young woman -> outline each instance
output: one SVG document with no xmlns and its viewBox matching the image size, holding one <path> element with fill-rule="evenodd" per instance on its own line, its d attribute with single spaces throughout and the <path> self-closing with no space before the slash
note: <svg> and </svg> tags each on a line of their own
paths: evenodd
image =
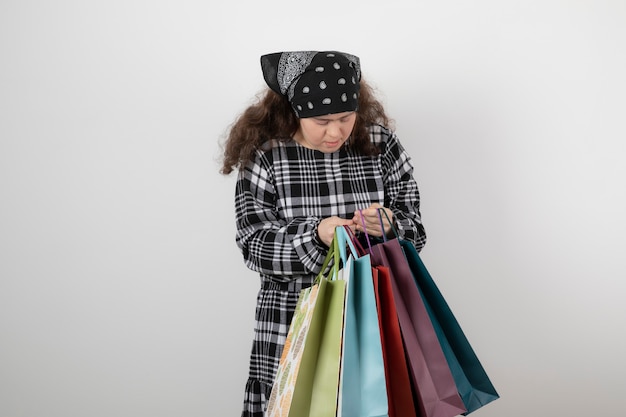
<svg viewBox="0 0 626 417">
<path fill-rule="evenodd" d="M 247 267 L 259 273 L 262 282 L 257 301 L 255 334 L 251 353 L 249 377 L 245 390 L 243 417 L 262 417 L 265 409 L 300 290 L 311 285 L 319 272 L 337 226 L 348 225 L 357 233 L 362 232 L 364 223 L 369 235 L 379 236 L 392 230 L 386 219 L 382 229 L 376 209 L 382 208 L 386 211 L 401 239 L 410 240 L 419 251 L 427 241 L 419 210 L 420 200 L 410 158 L 389 126 L 390 121 L 381 103 L 374 97 L 372 89 L 362 78 L 359 57 L 335 51 L 294 51 L 268 54 L 261 57 L 261 66 L 264 78 L 269 87 L 262 97 L 242 113 L 230 128 L 224 148 L 223 175 L 238 169 L 235 202 L 237 232 L 236 241 Z"/>
</svg>

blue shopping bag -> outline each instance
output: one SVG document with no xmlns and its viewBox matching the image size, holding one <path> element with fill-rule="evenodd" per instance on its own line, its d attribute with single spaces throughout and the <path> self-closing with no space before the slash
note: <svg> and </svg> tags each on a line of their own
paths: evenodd
<svg viewBox="0 0 626 417">
<path fill-rule="evenodd" d="M 343 338 L 342 367 L 340 390 L 340 403 L 341 417 L 388 417 L 388 398 L 379 321 L 376 302 L 370 254 L 359 256 L 344 228 L 338 227 L 334 236 L 338 237 L 339 249 L 344 266 L 343 270 L 346 283 L 346 301 Z"/>
</svg>

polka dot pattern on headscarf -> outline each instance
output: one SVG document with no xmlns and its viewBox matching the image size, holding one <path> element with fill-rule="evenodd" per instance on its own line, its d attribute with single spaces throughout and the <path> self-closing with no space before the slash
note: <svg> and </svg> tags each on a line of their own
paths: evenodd
<svg viewBox="0 0 626 417">
<path fill-rule="evenodd" d="M 275 91 L 286 96 L 298 117 L 303 118 L 357 110 L 358 103 L 360 72 L 360 63 L 358 57 L 352 55 L 334 51 L 328 52 L 300 51 L 302 52 L 287 52 L 265 55 L 261 59 L 264 77 L 269 86 Z"/>
</svg>

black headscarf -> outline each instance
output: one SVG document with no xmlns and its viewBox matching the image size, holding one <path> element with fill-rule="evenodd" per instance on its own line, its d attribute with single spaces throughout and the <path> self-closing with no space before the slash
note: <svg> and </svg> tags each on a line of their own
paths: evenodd
<svg viewBox="0 0 626 417">
<path fill-rule="evenodd" d="M 291 105 L 297 117 L 302 118 L 312 117 L 357 110 L 358 105 L 359 83 L 361 75 L 359 58 L 353 55 L 335 51 L 295 51 L 268 54 L 261 57 L 261 65 L 265 81 L 271 89 L 287 98 Z"/>
</svg>

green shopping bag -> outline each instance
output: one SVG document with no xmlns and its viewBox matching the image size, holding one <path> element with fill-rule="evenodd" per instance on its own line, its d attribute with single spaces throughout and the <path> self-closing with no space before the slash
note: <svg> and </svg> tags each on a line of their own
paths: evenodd
<svg viewBox="0 0 626 417">
<path fill-rule="evenodd" d="M 267 417 L 335 417 L 337 412 L 338 393 L 341 357 L 341 345 L 346 284 L 340 277 L 341 273 L 336 239 L 334 239 L 321 271 L 312 287 L 302 291 L 298 303 L 301 308 L 296 310 L 289 331 L 292 336 L 285 345 L 266 412 Z M 324 274 L 331 261 L 334 261 L 328 275 Z"/>
</svg>

